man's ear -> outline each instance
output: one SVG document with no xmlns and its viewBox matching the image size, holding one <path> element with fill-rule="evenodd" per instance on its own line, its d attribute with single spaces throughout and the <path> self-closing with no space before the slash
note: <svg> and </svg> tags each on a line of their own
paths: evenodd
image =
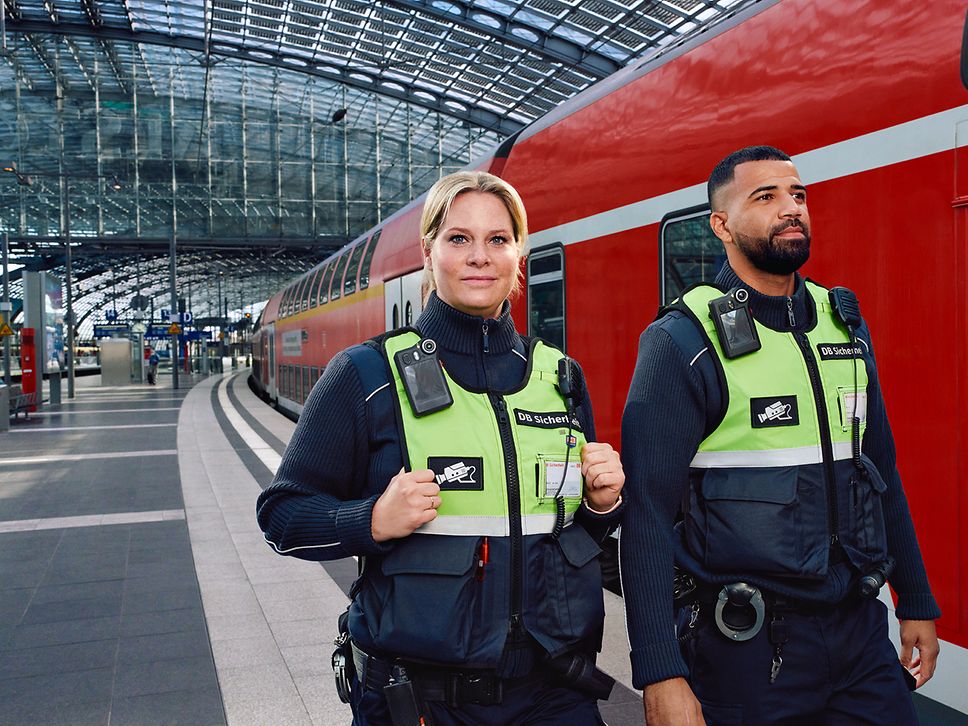
<svg viewBox="0 0 968 726">
<path fill-rule="evenodd" d="M 710 226 L 713 232 L 724 244 L 728 244 L 732 243 L 732 236 L 727 227 L 727 213 L 724 211 L 713 211 L 710 216 Z"/>
</svg>

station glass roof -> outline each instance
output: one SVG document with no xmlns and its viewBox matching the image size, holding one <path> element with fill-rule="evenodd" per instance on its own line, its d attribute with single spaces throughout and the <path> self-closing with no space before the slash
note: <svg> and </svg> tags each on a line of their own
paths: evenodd
<svg viewBox="0 0 968 726">
<path fill-rule="evenodd" d="M 6 31 L 0 64 L 0 162 L 17 168 L 17 174 L 0 174 L 0 229 L 9 232 L 15 257 L 31 269 L 62 269 L 65 226 L 71 230 L 78 280 L 92 283 L 75 291 L 79 317 L 117 295 L 122 310 L 137 292 L 166 295 L 165 264 L 149 262 L 165 255 L 173 232 L 180 248 L 179 278 L 212 283 L 213 270 L 239 273 L 229 296 L 250 304 L 419 195 L 441 174 L 460 168 L 530 122 L 614 71 L 687 36 L 753 0 L 275 0 L 1 0 Z M 242 280 L 250 268 L 260 281 L 246 285 Z M 262 264 L 274 266 L 271 280 Z"/>
</svg>

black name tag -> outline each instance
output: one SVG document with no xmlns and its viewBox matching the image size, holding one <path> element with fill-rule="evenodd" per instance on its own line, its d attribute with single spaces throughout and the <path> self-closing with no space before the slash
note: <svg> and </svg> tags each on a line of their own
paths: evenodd
<svg viewBox="0 0 968 726">
<path fill-rule="evenodd" d="M 577 416 L 571 416 L 566 412 L 535 412 L 518 409 L 514 409 L 516 422 L 520 425 L 551 429 L 566 428 L 571 428 L 578 431 L 583 431 Z"/>
<path fill-rule="evenodd" d="M 859 343 L 818 343 L 816 347 L 821 360 L 833 360 L 850 359 L 862 357 L 862 350 Z"/>
<path fill-rule="evenodd" d="M 482 491 L 484 486 L 483 457 L 428 457 L 427 468 L 433 470 L 437 484 L 442 491 Z"/>
<path fill-rule="evenodd" d="M 783 426 L 795 426 L 799 424 L 799 417 L 796 395 L 782 396 L 750 399 L 751 424 L 753 428 L 759 428 Z"/>
</svg>

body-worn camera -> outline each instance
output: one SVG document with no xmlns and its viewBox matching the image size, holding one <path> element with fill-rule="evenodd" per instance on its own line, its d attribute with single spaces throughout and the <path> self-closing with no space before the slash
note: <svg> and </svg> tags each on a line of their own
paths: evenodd
<svg viewBox="0 0 968 726">
<path fill-rule="evenodd" d="M 394 356 L 408 399 L 415 416 L 423 416 L 446 408 L 454 402 L 446 379 L 436 354 L 437 347 L 434 340 L 425 338 L 413 346 L 397 352 Z"/>
<path fill-rule="evenodd" d="M 709 302 L 710 315 L 714 324 L 725 357 L 731 359 L 760 349 L 761 345 L 752 315 L 748 305 L 750 295 L 746 289 L 736 286 L 725 295 L 714 299 Z"/>
</svg>

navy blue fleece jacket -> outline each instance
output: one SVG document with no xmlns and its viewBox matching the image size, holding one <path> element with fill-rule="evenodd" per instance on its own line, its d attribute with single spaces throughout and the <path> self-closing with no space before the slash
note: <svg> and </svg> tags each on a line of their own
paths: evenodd
<svg viewBox="0 0 968 726">
<path fill-rule="evenodd" d="M 685 350 L 676 342 L 688 336 L 669 334 L 677 326 L 695 326 L 684 314 L 672 311 L 648 327 L 640 338 L 637 362 L 624 413 L 622 431 L 622 456 L 627 478 L 625 490 L 626 507 L 621 536 L 621 572 L 631 650 L 634 687 L 641 688 L 650 683 L 688 674 L 674 634 L 672 604 L 673 561 L 688 559 L 688 552 L 672 528 L 689 480 L 689 465 L 703 438 L 719 423 L 712 401 L 722 400 L 718 391 L 708 392 L 704 380 L 695 367 L 703 347 Z M 890 553 L 898 560 L 890 583 L 898 594 L 897 617 L 908 619 L 935 619 L 941 614 L 931 593 L 896 464 L 895 445 L 884 406 L 869 335 L 864 324 L 858 336 L 865 343 L 865 362 L 869 378 L 867 421 L 862 450 L 874 462 L 889 488 L 882 498 Z M 792 298 L 764 296 L 743 283 L 727 263 L 715 281 L 724 290 L 740 285 L 750 291 L 750 307 L 756 321 L 777 331 L 804 331 L 813 325 L 806 289 L 798 275 Z M 818 587 L 799 592 L 796 587 L 774 588 L 790 595 L 836 603 L 849 592 L 857 573 L 833 572 L 831 576 Z"/>
<path fill-rule="evenodd" d="M 388 390 L 377 393 L 364 390 L 355 365 L 345 351 L 336 355 L 312 390 L 272 484 L 258 497 L 257 518 L 269 544 L 282 553 L 309 560 L 327 560 L 356 555 L 380 554 L 389 551 L 393 542 L 377 543 L 371 538 L 372 505 L 403 465 L 402 452 L 394 428 L 384 418 L 393 415 Z M 502 392 L 518 387 L 526 371 L 526 345 L 515 329 L 507 302 L 499 319 L 486 320 L 464 314 L 441 301 L 434 292 L 416 323 L 417 330 L 438 343 L 438 354 L 449 375 L 466 388 Z M 582 505 L 575 518 L 598 542 L 619 519 L 619 510 L 607 515 L 597 515 Z M 581 396 L 576 411 L 589 441 L 596 440 L 591 405 L 579 366 L 574 366 Z"/>
</svg>

